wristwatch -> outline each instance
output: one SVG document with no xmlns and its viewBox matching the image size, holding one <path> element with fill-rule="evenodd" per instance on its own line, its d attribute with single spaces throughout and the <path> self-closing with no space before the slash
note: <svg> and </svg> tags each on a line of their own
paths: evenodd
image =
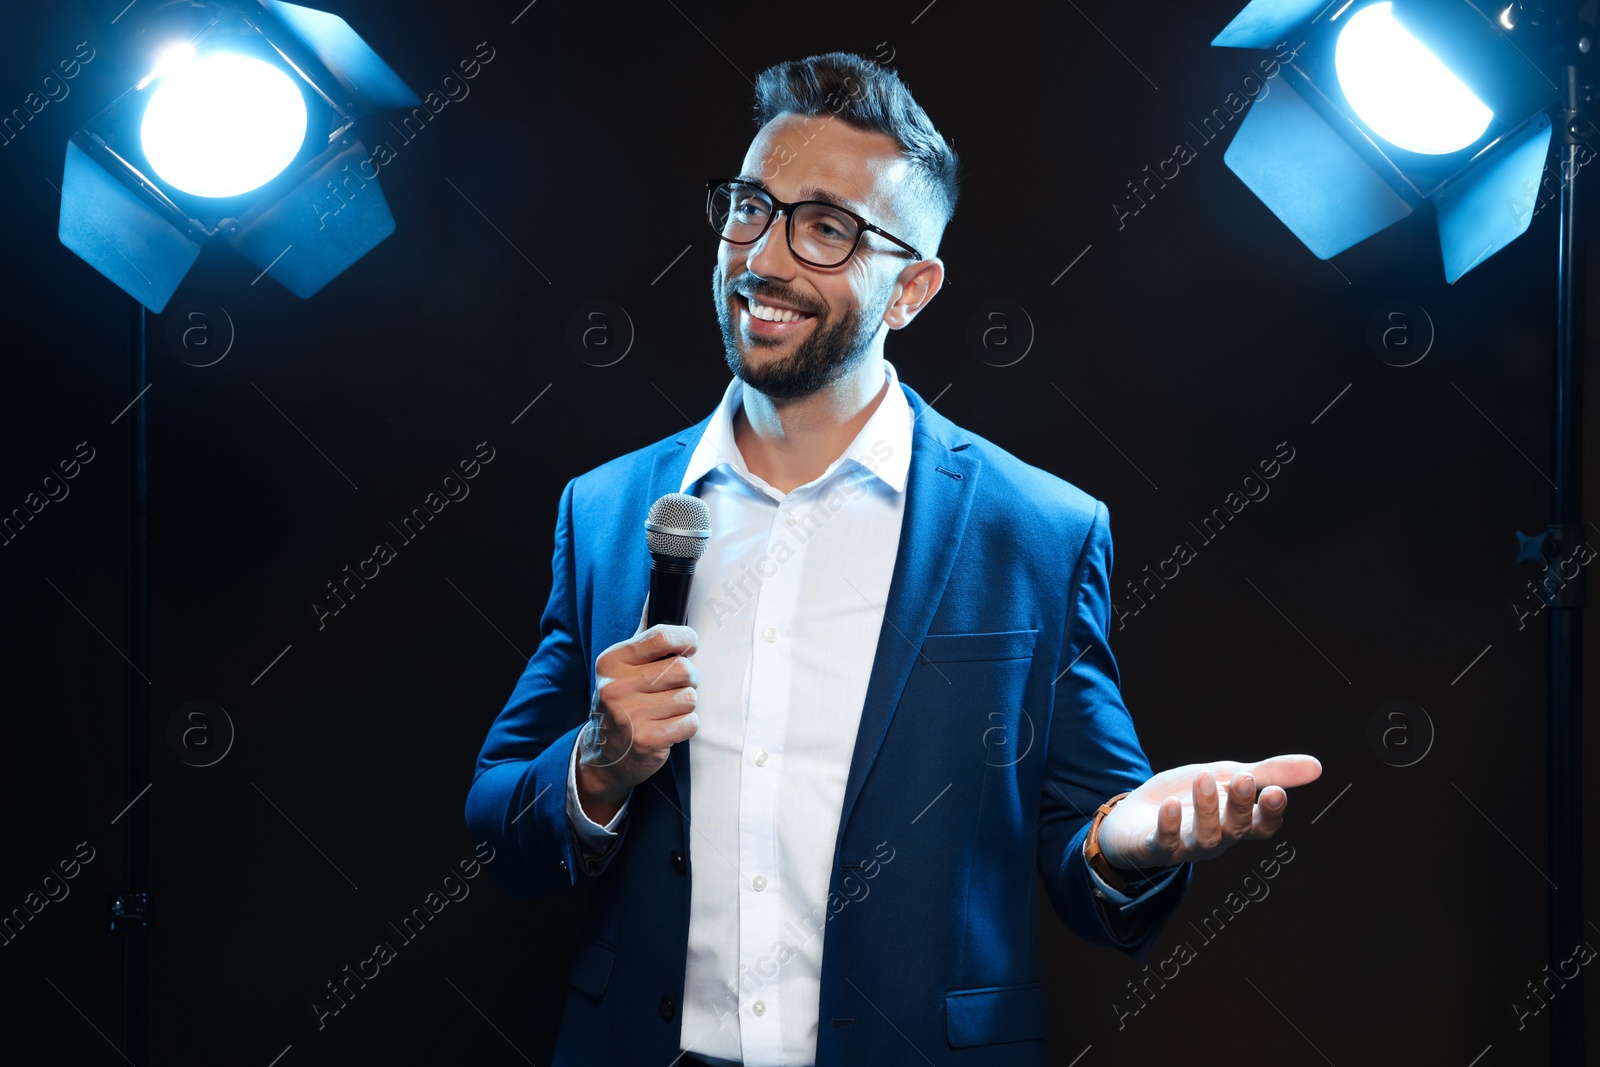
<svg viewBox="0 0 1600 1067">
<path fill-rule="evenodd" d="M 1091 824 L 1085 847 L 1086 856 L 1089 867 L 1110 886 L 1120 892 L 1125 892 L 1128 887 L 1127 881 L 1118 874 L 1106 858 L 1099 844 L 1099 832 L 1101 824 L 1116 803 L 1130 795 L 1131 791 L 1125 791 L 1100 804 Z"/>
</svg>

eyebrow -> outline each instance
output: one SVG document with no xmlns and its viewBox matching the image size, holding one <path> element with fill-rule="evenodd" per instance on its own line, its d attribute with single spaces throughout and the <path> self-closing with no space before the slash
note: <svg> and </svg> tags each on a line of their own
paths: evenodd
<svg viewBox="0 0 1600 1067">
<path fill-rule="evenodd" d="M 858 206 L 848 199 L 840 196 L 826 189 L 814 186 L 809 186 L 799 189 L 800 200 L 817 200 L 861 214 L 865 214 Z M 770 193 L 769 189 L 761 179 L 741 175 L 736 180 Z"/>
</svg>

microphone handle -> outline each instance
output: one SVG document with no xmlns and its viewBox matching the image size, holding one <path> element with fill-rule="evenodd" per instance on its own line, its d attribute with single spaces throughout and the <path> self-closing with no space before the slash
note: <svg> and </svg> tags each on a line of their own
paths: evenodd
<svg viewBox="0 0 1600 1067">
<path fill-rule="evenodd" d="M 657 624 L 684 625 L 687 617 L 689 592 L 696 560 L 652 553 L 649 599 L 646 628 Z"/>
</svg>

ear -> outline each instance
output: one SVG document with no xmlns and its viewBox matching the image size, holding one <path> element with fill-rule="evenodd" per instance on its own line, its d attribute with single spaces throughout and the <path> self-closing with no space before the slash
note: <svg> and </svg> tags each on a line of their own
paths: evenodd
<svg viewBox="0 0 1600 1067">
<path fill-rule="evenodd" d="M 922 308 L 930 302 L 942 286 L 944 273 L 942 259 L 932 258 L 919 261 L 906 267 L 897 282 L 883 319 L 891 329 L 898 330 L 909 324 Z"/>
</svg>

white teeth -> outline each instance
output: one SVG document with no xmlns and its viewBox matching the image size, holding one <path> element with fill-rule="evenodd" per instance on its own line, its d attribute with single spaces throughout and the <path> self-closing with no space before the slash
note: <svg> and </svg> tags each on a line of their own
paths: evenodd
<svg viewBox="0 0 1600 1067">
<path fill-rule="evenodd" d="M 785 322 L 793 322 L 810 317 L 785 309 L 779 309 L 761 304 L 757 298 L 750 296 L 746 300 L 751 315 L 764 321 Z"/>
</svg>

